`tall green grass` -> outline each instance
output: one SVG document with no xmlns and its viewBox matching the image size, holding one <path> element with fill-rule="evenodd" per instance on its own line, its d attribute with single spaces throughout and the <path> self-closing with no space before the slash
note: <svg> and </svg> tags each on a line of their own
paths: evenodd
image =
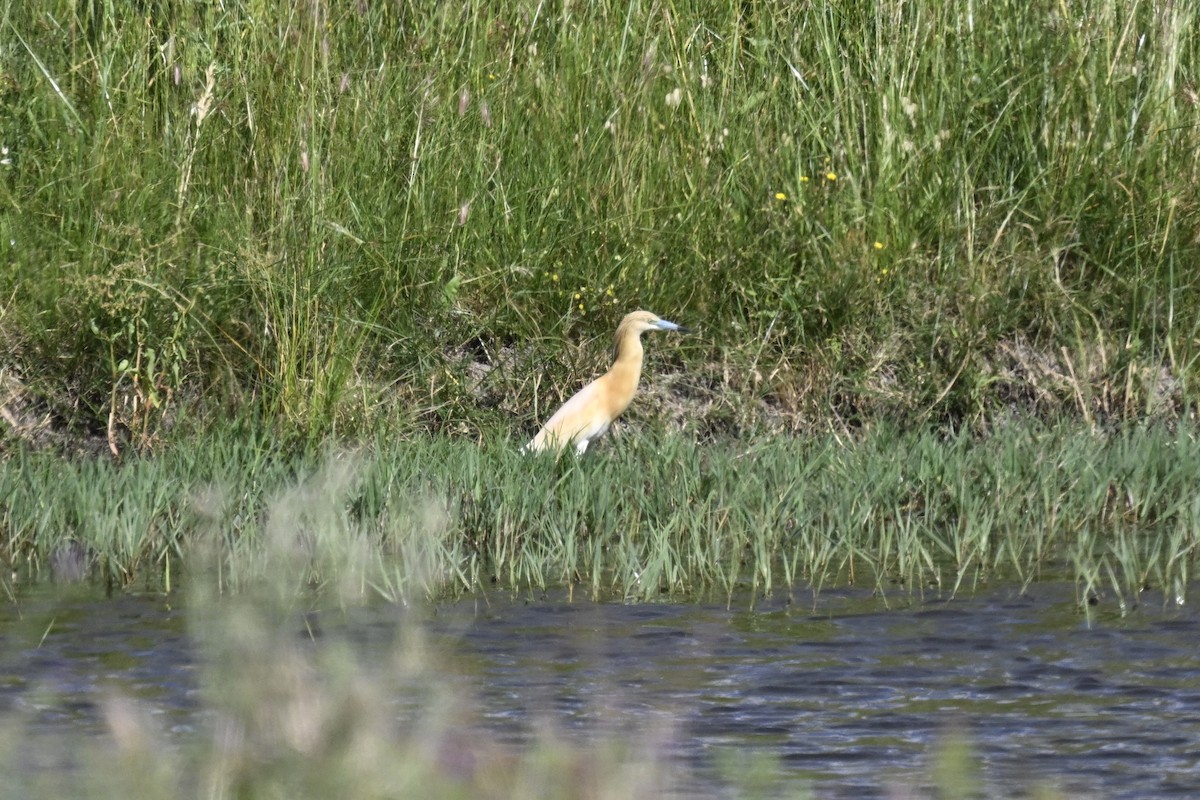
<svg viewBox="0 0 1200 800">
<path fill-rule="evenodd" d="M 0 355 L 55 415 L 148 445 L 185 409 L 252 406 L 308 440 L 398 416 L 437 430 L 531 424 L 535 401 L 556 398 L 594 363 L 561 344 L 607 334 L 621 313 L 641 306 L 700 325 L 704 333 L 671 357 L 694 387 L 737 402 L 708 404 L 712 427 L 754 428 L 781 412 L 793 427 L 839 427 L 873 419 L 978 419 L 1012 403 L 1050 414 L 1069 409 L 1089 419 L 1175 412 L 1189 394 L 1196 363 L 1199 163 L 1197 13 L 1190 3 L 1093 0 L 1071 9 L 1006 0 L 989 4 L 645 2 L 619 7 L 524 2 L 382 3 L 273 2 L 82 4 L 0 5 L 0 252 Z"/>
<path fill-rule="evenodd" d="M 998 580 L 1023 585 L 1045 578 L 1075 580 L 1081 604 L 1100 601 L 1125 610 L 1144 602 L 1182 604 L 1187 598 L 1200 525 L 1194 470 L 1200 451 L 1193 430 L 1152 427 L 1099 436 L 1082 427 L 1011 426 L 986 437 L 881 430 L 850 440 L 834 436 L 701 446 L 681 437 L 627 438 L 580 461 L 524 458 L 508 440 L 379 439 L 354 451 L 316 450 L 290 454 L 267 436 L 230 435 L 121 465 L 24 452 L 0 468 L 0 555 L 20 581 L 64 573 L 64 564 L 113 587 L 172 591 L 183 583 L 231 593 L 266 584 L 283 598 L 318 595 L 356 602 L 373 596 L 399 602 L 476 591 L 533 592 L 565 586 L 582 597 L 631 600 L 713 598 L 741 604 L 769 596 L 805 602 L 827 588 L 856 585 L 903 603 L 914 597 L 949 597 Z"/>
</svg>

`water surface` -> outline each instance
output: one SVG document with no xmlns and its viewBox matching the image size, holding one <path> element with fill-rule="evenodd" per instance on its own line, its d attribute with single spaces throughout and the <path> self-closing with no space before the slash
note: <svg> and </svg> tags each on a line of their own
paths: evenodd
<svg viewBox="0 0 1200 800">
<path fill-rule="evenodd" d="M 438 657 L 443 681 L 467 696 L 492 740 L 522 744 L 548 724 L 579 741 L 641 735 L 679 768 L 686 791 L 720 791 L 730 764 L 765 755 L 792 786 L 810 786 L 819 797 L 882 798 L 897 784 L 920 786 L 929 776 L 931 752 L 948 737 L 965 737 L 975 749 L 988 785 L 1012 797 L 1046 783 L 1074 796 L 1182 798 L 1200 796 L 1200 616 L 1187 609 L 1164 609 L 1153 602 L 1123 617 L 1100 605 L 1089 618 L 1079 612 L 1070 586 L 1037 583 L 1024 592 L 997 590 L 951 601 L 906 601 L 904 608 L 888 608 L 864 592 L 826 592 L 818 607 L 774 601 L 752 609 L 700 604 L 602 604 L 542 598 L 474 597 L 413 612 L 390 606 L 310 614 L 296 620 L 296 639 L 314 648 L 329 640 L 350 641 L 363 662 L 389 670 L 398 643 L 397 620 L 419 617 L 427 645 Z M 19 720 L 31 737 L 103 732 L 99 702 L 114 692 L 136 699 L 174 740 L 212 734 L 198 684 L 197 652 L 183 612 L 159 598 L 71 599 L 41 593 L 0 609 L 0 720 Z M 396 692 L 394 713 L 399 724 L 421 712 L 422 690 Z M 29 747 L 21 762 L 28 770 L 62 766 L 62 760 Z"/>
</svg>

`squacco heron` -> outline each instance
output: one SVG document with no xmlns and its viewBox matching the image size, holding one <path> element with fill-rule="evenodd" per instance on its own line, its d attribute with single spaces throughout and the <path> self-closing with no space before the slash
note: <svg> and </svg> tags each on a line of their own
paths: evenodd
<svg viewBox="0 0 1200 800">
<path fill-rule="evenodd" d="M 587 385 L 567 401 L 545 424 L 523 450 L 527 452 L 550 450 L 558 452 L 573 444 L 578 454 L 583 454 L 592 440 L 604 434 L 618 416 L 626 410 L 633 398 L 639 382 L 643 361 L 642 332 L 653 330 L 671 330 L 687 332 L 687 328 L 663 319 L 648 311 L 640 310 L 627 314 L 618 326 L 615 336 L 615 360 L 608 372 Z"/>
</svg>

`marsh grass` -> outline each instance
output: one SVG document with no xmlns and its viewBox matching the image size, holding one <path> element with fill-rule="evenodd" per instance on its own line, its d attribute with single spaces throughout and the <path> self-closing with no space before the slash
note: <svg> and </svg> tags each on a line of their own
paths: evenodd
<svg viewBox="0 0 1200 800">
<path fill-rule="evenodd" d="M 183 412 L 248 408 L 276 419 L 282 434 L 315 441 L 400 416 L 432 429 L 536 428 L 532 409 L 561 398 L 583 369 L 570 346 L 605 338 L 622 312 L 643 306 L 703 327 L 666 362 L 725 399 L 701 427 L 849 429 L 870 420 L 983 420 L 1011 404 L 1048 415 L 1067 410 L 1089 421 L 1180 413 L 1197 367 L 1198 88 L 1197 13 L 1191 3 L 1097 0 L 1074 12 L 1010 0 L 985 4 L 645 2 L 622 9 L 533 3 L 354 4 L 249 0 L 209 5 L 91 3 L 6 4 L 0 31 L 0 309 L 0 369 L 17 375 L 51 417 L 106 434 L 112 449 L 151 448 Z"/>
<path fill-rule="evenodd" d="M 586 459 L 524 458 L 510 441 L 381 437 L 354 450 L 285 451 L 268 434 L 238 435 L 176 446 L 161 454 L 121 465 L 26 452 L 4 461 L 0 476 L 4 560 L 22 580 L 53 576 L 74 553 L 82 574 L 121 588 L 168 590 L 191 582 L 234 593 L 267 581 L 282 598 L 313 592 L 337 598 L 381 596 L 395 602 L 474 591 L 537 592 L 562 586 L 594 599 L 723 598 L 732 603 L 767 596 L 802 599 L 832 586 L 869 587 L 886 600 L 950 596 L 999 580 L 1026 585 L 1043 577 L 1075 579 L 1081 604 L 1106 599 L 1128 610 L 1143 600 L 1185 602 L 1200 529 L 1193 479 L 1200 448 L 1189 428 L 1137 427 L 1101 434 L 1082 427 L 1013 424 L 988 436 L 879 430 L 850 439 L 833 436 L 700 446 L 679 436 L 619 437 Z"/>
</svg>

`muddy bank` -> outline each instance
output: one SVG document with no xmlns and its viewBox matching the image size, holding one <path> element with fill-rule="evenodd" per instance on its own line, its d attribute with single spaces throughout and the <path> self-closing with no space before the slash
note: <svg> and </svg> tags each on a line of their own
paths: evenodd
<svg viewBox="0 0 1200 800">
<path fill-rule="evenodd" d="M 938 366 L 901 361 L 884 346 L 860 357 L 852 370 L 835 373 L 822 361 L 753 357 L 743 350 L 697 364 L 684 364 L 671 352 L 651 354 L 637 397 L 616 432 L 659 426 L 704 440 L 790 433 L 850 432 L 875 425 L 970 427 L 985 431 L 1016 418 L 1053 422 L 1068 419 L 1103 427 L 1131 420 L 1175 421 L 1193 414 L 1186 393 L 1187 379 L 1165 359 L 1138 358 L 1099 343 L 1082 350 L 1039 348 L 1019 337 Z M 447 352 L 427 373 L 388 383 L 355 376 L 356 390 L 348 392 L 344 417 L 353 421 L 331 437 L 391 425 L 410 431 L 475 436 L 507 429 L 515 440 L 536 431 L 537 420 L 605 367 L 589 344 L 558 352 L 553 360 L 533 348 L 475 346 Z M 168 442 L 177 420 L 189 420 L 190 429 L 224 425 L 237 415 L 236 402 L 216 409 L 197 400 L 171 397 L 148 409 L 135 387 L 117 385 L 105 409 L 66 389 L 48 391 L 27 379 L 20 364 L 0 364 L 0 452 L 19 446 L 77 456 L 120 457 L 123 453 L 149 451 Z M 254 393 L 246 391 L 247 404 L 255 402 Z"/>
</svg>

